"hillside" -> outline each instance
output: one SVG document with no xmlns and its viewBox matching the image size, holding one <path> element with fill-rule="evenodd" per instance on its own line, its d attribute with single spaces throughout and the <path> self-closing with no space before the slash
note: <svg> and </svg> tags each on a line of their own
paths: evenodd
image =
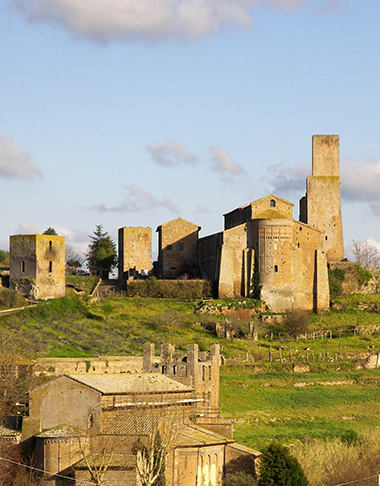
<svg viewBox="0 0 380 486">
<path fill-rule="evenodd" d="M 75 282 L 77 290 L 82 286 L 85 293 L 79 294 L 72 288 L 65 298 L 43 303 L 15 314 L 0 316 L 1 335 L 16 338 L 18 344 L 28 355 L 56 357 L 142 354 L 143 342 L 154 342 L 157 348 L 164 342 L 173 342 L 178 350 L 184 350 L 189 343 L 197 342 L 201 350 L 207 350 L 212 342 L 219 342 L 227 364 L 221 367 L 221 386 L 220 409 L 224 418 L 232 418 L 235 422 L 236 440 L 256 448 L 262 447 L 268 440 L 275 437 L 286 443 L 299 439 L 337 437 L 351 430 L 363 434 L 380 424 L 380 404 L 379 399 L 380 369 L 366 369 L 366 359 L 380 350 L 380 295 L 355 295 L 335 299 L 331 310 L 325 314 L 308 316 L 306 321 L 295 314 L 290 320 L 276 323 L 270 314 L 261 312 L 257 302 L 244 300 L 207 301 L 129 298 L 118 296 L 103 298 L 100 302 L 90 303 L 86 291 L 92 282 Z M 294 331 L 294 326 L 307 325 L 307 332 L 297 339 L 288 337 L 284 328 Z M 217 337 L 215 329 L 222 329 L 233 338 Z M 301 374 L 294 371 L 294 365 L 300 366 Z M 280 322 L 284 316 L 274 316 Z"/>
</svg>

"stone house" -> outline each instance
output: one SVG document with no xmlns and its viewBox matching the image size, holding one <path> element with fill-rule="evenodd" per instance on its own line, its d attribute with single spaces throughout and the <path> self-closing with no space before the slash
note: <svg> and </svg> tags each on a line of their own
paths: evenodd
<svg viewBox="0 0 380 486">
<path fill-rule="evenodd" d="M 213 345 L 208 353 L 200 353 L 196 345 L 188 345 L 186 353 L 176 354 L 173 345 L 162 345 L 159 362 L 155 357 L 153 344 L 145 344 L 142 373 L 122 373 L 114 374 L 85 372 L 61 376 L 31 391 L 29 395 L 29 417 L 24 420 L 22 431 L 22 440 L 35 439 L 37 466 L 46 471 L 44 482 L 53 486 L 72 484 L 72 480 L 65 480 L 62 475 L 78 480 L 91 480 L 91 469 L 98 470 L 105 460 L 107 464 L 104 479 L 106 485 L 115 486 L 122 482 L 131 486 L 140 486 L 140 477 L 136 469 L 136 455 L 134 447 L 138 440 L 147 441 L 159 430 L 161 437 L 168 436 L 171 442 L 166 459 L 165 477 L 167 486 L 216 486 L 221 484 L 221 479 L 226 468 L 243 467 L 254 475 L 257 452 L 237 445 L 232 438 L 232 426 L 221 421 L 218 413 L 220 356 L 218 345 Z"/>
<path fill-rule="evenodd" d="M 65 240 L 63 236 L 47 235 L 14 235 L 10 237 L 10 288 L 16 290 L 30 299 L 35 300 L 43 300 L 62 297 L 65 295 Z"/>
<path fill-rule="evenodd" d="M 158 277 L 166 279 L 173 279 L 186 275 L 191 278 L 196 278 L 199 274 L 197 259 L 197 247 L 198 235 L 201 228 L 194 224 L 181 218 L 177 218 L 173 220 L 158 226 L 157 230 L 158 236 Z"/>
</svg>

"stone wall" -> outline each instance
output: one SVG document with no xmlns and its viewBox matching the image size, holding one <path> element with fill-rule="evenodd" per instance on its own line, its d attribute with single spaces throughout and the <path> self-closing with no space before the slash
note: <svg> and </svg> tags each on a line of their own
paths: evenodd
<svg viewBox="0 0 380 486">
<path fill-rule="evenodd" d="M 162 225 L 156 229 L 159 234 L 158 277 L 166 279 L 175 279 L 185 275 L 191 278 L 197 278 L 199 274 L 197 259 L 197 244 L 200 227 L 192 223 L 181 218 L 176 219 Z"/>
<path fill-rule="evenodd" d="M 17 290 L 24 295 L 31 299 L 42 299 L 43 300 L 65 296 L 65 242 L 64 237 L 49 235 L 14 235 L 10 237 L 10 288 Z"/>
<path fill-rule="evenodd" d="M 131 276 L 140 275 L 143 271 L 146 275 L 151 271 L 152 263 L 152 230 L 148 227 L 144 228 L 140 227 L 124 227 L 119 229 L 118 234 L 119 277 L 119 279 Z"/>
</svg>

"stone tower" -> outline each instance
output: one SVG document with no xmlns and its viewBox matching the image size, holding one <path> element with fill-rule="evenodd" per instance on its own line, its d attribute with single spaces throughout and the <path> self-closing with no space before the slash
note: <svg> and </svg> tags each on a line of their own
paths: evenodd
<svg viewBox="0 0 380 486">
<path fill-rule="evenodd" d="M 63 297 L 65 294 L 65 240 L 63 236 L 47 235 L 12 235 L 10 238 L 10 288 L 18 291 L 30 299 L 37 300 L 43 300 Z"/>
<path fill-rule="evenodd" d="M 339 135 L 314 135 L 312 138 L 312 176 L 307 177 L 306 188 L 306 196 L 300 200 L 300 221 L 301 221 L 321 231 L 324 236 L 324 248 L 328 262 L 344 259 L 343 237 L 341 208 L 339 166 Z"/>
</svg>

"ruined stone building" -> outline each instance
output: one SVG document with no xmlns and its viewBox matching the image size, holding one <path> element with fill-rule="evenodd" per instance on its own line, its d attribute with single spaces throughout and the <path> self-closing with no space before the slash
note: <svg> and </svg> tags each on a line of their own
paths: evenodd
<svg viewBox="0 0 380 486">
<path fill-rule="evenodd" d="M 156 231 L 158 232 L 158 277 L 166 279 L 177 278 L 186 275 L 191 278 L 195 278 L 199 276 L 197 261 L 197 247 L 198 235 L 201 228 L 194 224 L 181 218 L 177 218 L 159 226 Z"/>
<path fill-rule="evenodd" d="M 131 486 L 139 486 L 141 482 L 136 467 L 136 454 L 135 445 L 138 440 L 148 440 L 151 435 L 159 431 L 162 437 L 170 433 L 170 445 L 166 460 L 165 474 L 167 486 L 219 486 L 224 472 L 244 469 L 255 475 L 255 460 L 260 453 L 234 443 L 232 425 L 221 422 L 218 411 L 219 391 L 219 345 L 213 344 L 209 353 L 200 353 L 197 345 L 188 345 L 186 353 L 178 354 L 170 344 L 162 346 L 159 361 L 155 356 L 153 344 L 145 344 L 142 373 L 122 373 L 114 374 L 83 372 L 61 376 L 31 391 L 29 395 L 29 417 L 23 421 L 22 440 L 34 440 L 38 467 L 46 471 L 44 484 L 53 486 L 73 484 L 72 480 L 66 480 L 60 476 L 69 476 L 76 480 L 91 481 L 90 468 L 96 468 L 101 460 L 108 464 L 103 483 L 112 486 L 127 484 Z"/>
<path fill-rule="evenodd" d="M 10 288 L 16 290 L 30 299 L 37 300 L 42 300 L 63 297 L 65 294 L 65 240 L 63 236 L 47 235 L 14 235 L 10 237 Z"/>
<path fill-rule="evenodd" d="M 118 250 L 119 262 L 118 266 L 119 274 L 119 279 L 127 279 L 132 276 L 148 276 L 151 270 L 152 264 L 152 232 L 151 228 L 133 227 L 123 227 L 118 230 Z"/>
<path fill-rule="evenodd" d="M 339 163 L 339 135 L 315 135 L 312 139 L 312 175 L 306 180 L 306 194 L 300 201 L 300 212 L 299 221 L 293 219 L 293 203 L 272 194 L 230 211 L 224 215 L 224 230 L 215 234 L 198 238 L 200 227 L 181 218 L 175 219 L 159 226 L 157 230 L 159 236 L 158 277 L 175 280 L 185 274 L 192 278 L 201 278 L 213 282 L 218 291 L 218 297 L 259 297 L 272 312 L 286 312 L 297 310 L 321 312 L 329 308 L 328 264 L 344 258 L 340 190 Z"/>
</svg>

